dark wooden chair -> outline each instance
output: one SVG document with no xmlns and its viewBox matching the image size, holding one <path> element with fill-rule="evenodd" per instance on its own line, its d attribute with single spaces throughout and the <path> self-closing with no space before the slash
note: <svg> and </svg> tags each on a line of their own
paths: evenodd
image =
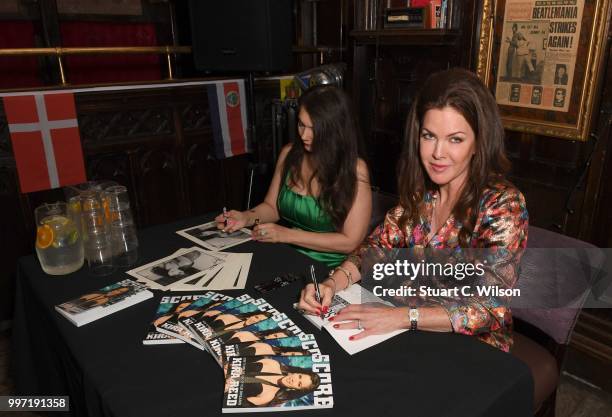
<svg viewBox="0 0 612 417">
<path fill-rule="evenodd" d="M 511 353 L 523 361 L 530 367 L 534 381 L 534 415 L 539 416 L 554 416 L 556 392 L 566 352 L 575 324 L 592 285 L 603 265 L 604 260 L 603 252 L 591 244 L 530 225 L 528 240 L 528 248 L 523 255 L 519 277 L 516 287 L 521 289 L 521 297 L 513 300 L 512 309 L 515 320 L 514 345 Z"/>
</svg>

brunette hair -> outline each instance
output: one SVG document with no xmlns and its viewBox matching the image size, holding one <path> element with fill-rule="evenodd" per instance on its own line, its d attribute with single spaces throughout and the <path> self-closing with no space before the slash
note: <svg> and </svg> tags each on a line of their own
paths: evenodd
<svg viewBox="0 0 612 417">
<path fill-rule="evenodd" d="M 310 158 L 314 170 L 310 178 L 301 178 L 301 165 L 305 152 L 300 136 L 296 135 L 293 145 L 287 155 L 284 163 L 281 180 L 296 184 L 300 182 L 305 184 L 310 195 L 312 181 L 316 178 L 319 184 L 318 202 L 329 216 L 337 230 L 342 227 L 355 198 L 357 190 L 357 179 L 356 170 L 358 158 L 363 157 L 363 146 L 350 100 L 344 92 L 336 86 L 322 85 L 309 88 L 299 99 L 299 108 L 307 111 L 313 126 L 313 141 L 311 147 Z"/>
<path fill-rule="evenodd" d="M 321 383 L 319 375 L 309 370 L 303 368 L 290 366 L 279 361 L 280 368 L 283 376 L 286 376 L 290 374 L 301 374 L 309 376 L 311 380 L 311 385 L 301 389 L 285 387 L 281 382 L 280 388 L 276 393 L 272 400 L 267 405 L 269 406 L 285 404 L 286 402 L 300 398 L 307 394 L 315 391 Z"/>
<path fill-rule="evenodd" d="M 459 235 L 459 246 L 468 246 L 477 216 L 479 202 L 485 189 L 500 183 L 506 183 L 505 176 L 511 165 L 505 154 L 504 141 L 504 131 L 496 102 L 492 94 L 475 74 L 463 69 L 456 68 L 435 73 L 429 76 L 413 103 L 406 122 L 404 144 L 398 167 L 398 189 L 400 196 L 400 204 L 404 210 L 398 224 L 403 228 L 408 224 L 416 222 L 422 208 L 423 198 L 427 192 L 437 190 L 438 186 L 430 180 L 421 162 L 419 149 L 422 123 L 426 112 L 432 109 L 452 108 L 463 116 L 475 134 L 475 153 L 470 163 L 466 182 L 461 190 L 461 194 L 454 206 L 451 213 L 462 225 Z"/>
</svg>

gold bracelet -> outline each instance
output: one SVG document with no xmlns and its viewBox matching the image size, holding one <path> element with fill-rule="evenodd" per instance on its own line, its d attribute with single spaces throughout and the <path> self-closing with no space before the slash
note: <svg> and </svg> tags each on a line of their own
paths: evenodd
<svg viewBox="0 0 612 417">
<path fill-rule="evenodd" d="M 344 290 L 348 289 L 352 284 L 353 286 L 352 276 L 351 272 L 345 268 L 340 266 L 338 266 L 333 270 L 331 271 L 330 276 L 337 270 L 339 270 L 345 274 L 347 278 L 347 284 Z"/>
</svg>

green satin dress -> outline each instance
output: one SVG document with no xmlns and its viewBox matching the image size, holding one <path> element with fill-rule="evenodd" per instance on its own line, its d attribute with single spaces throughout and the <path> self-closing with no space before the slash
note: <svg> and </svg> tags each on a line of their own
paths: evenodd
<svg viewBox="0 0 612 417">
<path fill-rule="evenodd" d="M 331 232 L 337 232 L 329 216 L 320 206 L 314 197 L 301 195 L 295 192 L 285 183 L 281 187 L 277 201 L 277 205 L 280 216 L 283 222 L 290 227 L 312 232 L 326 233 Z M 322 252 L 298 246 L 293 246 L 300 252 L 331 267 L 339 266 L 345 259 L 346 255 L 341 253 L 327 252 Z"/>
</svg>

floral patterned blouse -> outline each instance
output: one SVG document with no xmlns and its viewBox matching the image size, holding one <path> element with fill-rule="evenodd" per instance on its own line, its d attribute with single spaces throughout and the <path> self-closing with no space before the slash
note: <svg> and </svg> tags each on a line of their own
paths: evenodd
<svg viewBox="0 0 612 417">
<path fill-rule="evenodd" d="M 470 242 L 471 248 L 487 248 L 512 260 L 513 268 L 505 269 L 502 277 L 492 274 L 486 278 L 486 283 L 512 288 L 516 282 L 521 250 L 526 247 L 527 240 L 528 218 L 525 200 L 522 194 L 510 184 L 501 183 L 484 191 L 480 203 L 480 207 Z M 458 236 L 462 224 L 451 215 L 439 230 L 427 241 L 430 234 L 432 209 L 438 196 L 437 192 L 427 192 L 424 197 L 423 213 L 416 225 L 408 224 L 403 230 L 397 225 L 404 208 L 397 206 L 387 212 L 384 222 L 377 227 L 358 249 L 349 256 L 348 260 L 360 268 L 362 259 L 369 248 L 417 248 L 450 249 L 459 247 Z M 473 336 L 504 351 L 509 351 L 512 345 L 512 317 L 509 307 L 497 297 L 490 296 L 462 299 L 447 299 L 438 304 L 446 310 L 454 332 Z"/>
</svg>

